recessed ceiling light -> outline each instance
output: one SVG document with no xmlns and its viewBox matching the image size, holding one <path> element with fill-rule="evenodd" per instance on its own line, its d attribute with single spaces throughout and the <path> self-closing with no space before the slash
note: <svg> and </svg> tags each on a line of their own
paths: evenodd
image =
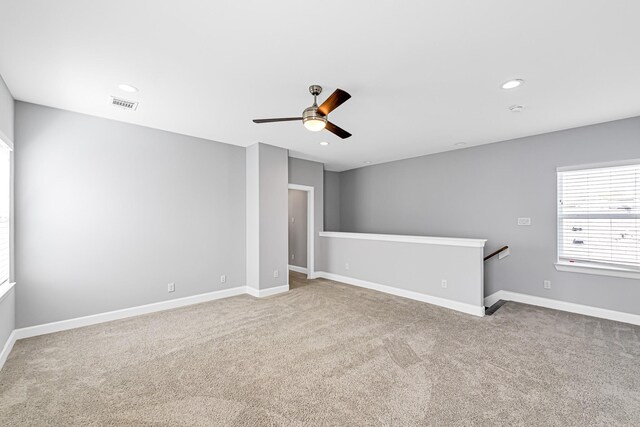
<svg viewBox="0 0 640 427">
<path fill-rule="evenodd" d="M 464 146 L 467 144 L 464 142 L 459 142 L 454 144 L 456 146 Z"/>
<path fill-rule="evenodd" d="M 121 90 L 126 92 L 133 93 L 138 92 L 138 89 L 135 87 L 131 85 L 125 84 L 119 84 L 118 86 Z"/>
<path fill-rule="evenodd" d="M 525 106 L 519 105 L 513 105 L 509 107 L 509 110 L 514 113 L 517 113 L 523 111 L 524 107 Z"/>
<path fill-rule="evenodd" d="M 373 162 L 369 161 L 365 161 L 364 164 L 370 164 Z"/>
<path fill-rule="evenodd" d="M 328 146 L 329 144 L 328 142 L 324 141 L 323 141 L 319 143 L 321 144 L 320 145 L 324 146 Z"/>
<path fill-rule="evenodd" d="M 524 83 L 524 80 L 520 79 L 512 79 L 514 80 L 510 80 L 502 84 L 502 88 L 505 89 L 512 89 L 516 88 L 520 86 Z"/>
</svg>

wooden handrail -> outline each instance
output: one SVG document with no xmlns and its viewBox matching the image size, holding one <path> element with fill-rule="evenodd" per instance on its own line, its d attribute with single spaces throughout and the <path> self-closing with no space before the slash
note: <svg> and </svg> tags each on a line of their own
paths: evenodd
<svg viewBox="0 0 640 427">
<path fill-rule="evenodd" d="M 509 247 L 507 246 L 505 246 L 497 250 L 485 257 L 484 256 L 484 261 L 486 261 L 491 258 L 500 253 L 508 249 Z"/>
</svg>

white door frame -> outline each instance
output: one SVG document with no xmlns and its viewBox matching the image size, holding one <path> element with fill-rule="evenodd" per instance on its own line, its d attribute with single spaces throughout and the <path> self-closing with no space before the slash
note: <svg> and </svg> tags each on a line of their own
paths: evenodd
<svg viewBox="0 0 640 427">
<path fill-rule="evenodd" d="M 315 216 L 314 207 L 314 187 L 310 186 L 295 184 L 288 184 L 288 189 L 294 190 L 305 191 L 307 194 L 307 278 L 313 278 L 315 270 L 314 269 L 314 233 L 315 228 L 314 221 Z M 289 254 L 287 256 L 289 259 Z"/>
</svg>

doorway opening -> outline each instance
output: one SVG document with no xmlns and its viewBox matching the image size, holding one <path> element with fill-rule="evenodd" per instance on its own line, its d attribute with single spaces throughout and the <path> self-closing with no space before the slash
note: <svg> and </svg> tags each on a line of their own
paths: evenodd
<svg viewBox="0 0 640 427">
<path fill-rule="evenodd" d="M 288 207 L 288 258 L 289 270 L 295 272 L 305 274 L 307 278 L 313 278 L 314 274 L 314 187 L 295 184 L 289 184 Z"/>
</svg>

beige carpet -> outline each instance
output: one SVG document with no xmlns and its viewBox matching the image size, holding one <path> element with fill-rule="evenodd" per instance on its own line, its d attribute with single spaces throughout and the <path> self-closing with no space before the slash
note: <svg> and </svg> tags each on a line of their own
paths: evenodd
<svg viewBox="0 0 640 427">
<path fill-rule="evenodd" d="M 640 425 L 640 327 L 507 302 L 493 317 L 478 318 L 406 299 L 323 280 L 307 282 L 296 275 L 291 292 L 264 299 L 242 296 L 134 318 L 18 341 L 0 375 L 0 424 L 7 426 L 34 425 L 149 425 L 166 426 L 189 425 L 328 425 L 397 426 L 420 425 L 500 425 L 589 426 Z"/>
</svg>

